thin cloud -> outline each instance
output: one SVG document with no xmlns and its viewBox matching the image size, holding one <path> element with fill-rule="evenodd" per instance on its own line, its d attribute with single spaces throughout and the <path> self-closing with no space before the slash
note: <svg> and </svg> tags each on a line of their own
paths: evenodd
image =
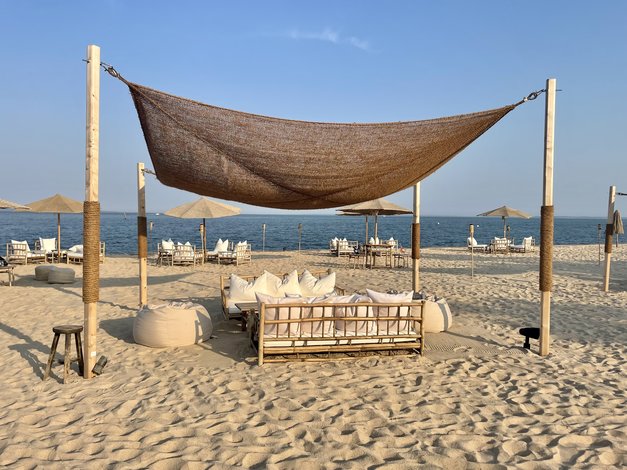
<svg viewBox="0 0 627 470">
<path fill-rule="evenodd" d="M 287 32 L 286 37 L 297 40 L 316 40 L 339 45 L 349 45 L 365 51 L 371 51 L 370 45 L 368 41 L 353 36 L 343 37 L 340 33 L 329 28 L 326 28 L 319 32 L 310 32 L 293 29 Z"/>
</svg>

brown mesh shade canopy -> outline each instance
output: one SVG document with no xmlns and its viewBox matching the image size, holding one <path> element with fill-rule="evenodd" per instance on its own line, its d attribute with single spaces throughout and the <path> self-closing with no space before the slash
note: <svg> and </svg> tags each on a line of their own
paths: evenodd
<svg viewBox="0 0 627 470">
<path fill-rule="evenodd" d="M 314 209 L 344 206 L 385 196 L 406 188 L 428 176 L 480 136 L 516 106 L 512 105 L 476 113 L 429 120 L 372 124 L 344 124 L 295 121 L 250 114 L 216 107 L 164 93 L 121 79 L 128 85 L 134 101 L 157 177 L 163 184 L 203 195 L 260 206 L 284 209 Z"/>
</svg>

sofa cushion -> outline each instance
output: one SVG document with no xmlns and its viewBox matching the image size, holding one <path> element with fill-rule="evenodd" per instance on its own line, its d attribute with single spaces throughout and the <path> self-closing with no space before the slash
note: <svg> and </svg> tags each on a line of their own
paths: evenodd
<svg viewBox="0 0 627 470">
<path fill-rule="evenodd" d="M 299 283 L 297 270 L 294 270 L 282 279 L 269 272 L 264 271 L 267 277 L 267 293 L 276 297 L 295 296 L 301 296 L 301 289 Z"/>
<path fill-rule="evenodd" d="M 300 289 L 303 296 L 320 296 L 333 293 L 335 288 L 336 273 L 333 272 L 319 279 L 314 276 L 306 269 L 302 274 L 299 280 Z"/>
<path fill-rule="evenodd" d="M 56 249 L 56 238 L 41 238 L 40 236 L 39 240 L 40 242 L 40 246 L 41 250 L 47 252 L 45 253 L 50 253 L 55 251 Z"/>
<path fill-rule="evenodd" d="M 267 278 L 267 274 L 265 271 L 262 275 L 249 282 L 234 274 L 231 275 L 230 280 L 228 297 L 233 303 L 238 302 L 253 302 L 257 300 L 255 294 L 257 293 L 268 294 Z"/>
<path fill-rule="evenodd" d="M 20 245 L 20 249 L 24 247 L 21 245 L 25 245 L 26 251 L 26 252 L 30 252 L 31 251 L 27 241 L 26 240 L 22 241 L 11 240 L 11 244 L 14 245 Z"/>
<path fill-rule="evenodd" d="M 408 321 L 382 320 L 373 323 L 371 334 L 380 334 L 384 335 L 391 334 L 406 334 L 413 333 L 412 322 Z M 368 289 L 366 289 L 368 295 L 375 304 L 380 303 L 410 303 L 413 299 L 413 291 L 404 292 L 396 294 L 392 294 L 382 293 Z M 384 317 L 410 317 L 411 307 L 406 307 L 397 308 L 393 307 L 380 307 L 375 310 L 375 316 Z"/>
<path fill-rule="evenodd" d="M 298 338 L 300 330 L 300 324 L 296 322 L 293 323 L 269 324 L 264 324 L 264 336 L 272 338 L 289 336 Z M 280 308 L 265 308 L 264 320 L 278 320 L 295 319 L 300 318 L 301 312 L 297 309 L 286 307 Z M 261 303 L 276 305 L 281 304 L 287 304 L 302 303 L 304 299 L 289 297 L 277 297 L 257 292 L 256 297 L 258 304 L 258 311 L 261 312 Z"/>
<path fill-rule="evenodd" d="M 366 321 L 349 321 L 335 320 L 336 336 L 361 336 L 369 334 L 369 323 L 373 323 Z M 344 309 L 340 309 L 336 308 L 334 316 L 338 317 L 343 316 L 350 318 L 362 317 L 373 317 L 373 312 L 371 308 L 367 306 L 351 306 Z M 372 303 L 372 300 L 367 296 L 356 294 L 345 296 L 333 296 L 329 298 L 331 303 L 344 303 L 342 302 L 334 302 L 332 298 L 340 299 L 350 303 Z"/>
</svg>

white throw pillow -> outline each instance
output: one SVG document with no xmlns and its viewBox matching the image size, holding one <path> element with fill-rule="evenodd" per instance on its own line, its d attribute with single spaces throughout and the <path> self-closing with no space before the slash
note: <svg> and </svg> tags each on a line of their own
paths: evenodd
<svg viewBox="0 0 627 470">
<path fill-rule="evenodd" d="M 174 243 L 170 240 L 162 240 L 161 245 L 162 249 L 165 251 L 170 251 L 174 249 Z"/>
<path fill-rule="evenodd" d="M 74 245 L 67 250 L 68 252 L 77 253 L 82 253 L 83 251 L 83 245 Z"/>
<path fill-rule="evenodd" d="M 46 252 L 48 253 L 52 252 L 56 250 L 56 238 L 39 238 L 40 242 L 41 250 Z"/>
<path fill-rule="evenodd" d="M 380 334 L 384 335 L 391 334 L 408 334 L 414 332 L 412 322 L 408 321 L 383 320 L 375 322 L 372 328 L 371 334 Z M 392 294 L 382 293 L 366 289 L 368 295 L 375 304 L 378 303 L 411 303 L 413 299 L 413 291 L 404 292 L 397 294 Z M 382 317 L 406 317 L 410 316 L 411 308 L 407 307 L 393 308 L 395 307 L 383 307 L 379 308 L 375 308 L 375 316 Z"/>
<path fill-rule="evenodd" d="M 255 294 L 257 293 L 268 294 L 267 281 L 267 275 L 265 271 L 262 275 L 249 282 L 234 274 L 230 276 L 229 299 L 233 302 L 253 302 L 257 300 Z"/>
<path fill-rule="evenodd" d="M 285 337 L 289 335 L 291 337 L 299 337 L 300 325 L 297 321 L 293 323 L 264 324 L 264 337 Z M 284 320 L 301 318 L 301 312 L 296 308 L 291 308 L 287 307 L 283 308 L 265 308 L 264 320 Z M 261 303 L 276 305 L 279 304 L 285 304 L 304 303 L 301 299 L 285 297 L 276 297 L 264 294 L 257 293 L 256 297 L 258 304 L 258 311 L 261 312 Z"/>
<path fill-rule="evenodd" d="M 187 246 L 191 246 L 191 243 L 188 241 L 183 245 Z"/>
<path fill-rule="evenodd" d="M 301 291 L 298 278 L 298 274 L 296 270 L 294 270 L 283 279 L 280 278 L 269 272 L 265 271 L 267 278 L 267 292 L 269 295 L 273 295 L 277 297 L 294 296 L 294 295 L 301 296 Z"/>
<path fill-rule="evenodd" d="M 320 296 L 333 293 L 335 287 L 336 273 L 333 272 L 319 279 L 314 276 L 306 269 L 301 276 L 299 283 L 302 295 L 305 296 Z"/>
</svg>

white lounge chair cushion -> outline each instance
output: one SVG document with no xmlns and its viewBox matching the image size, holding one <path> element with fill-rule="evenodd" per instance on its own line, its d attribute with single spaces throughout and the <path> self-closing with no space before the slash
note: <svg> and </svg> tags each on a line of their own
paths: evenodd
<svg viewBox="0 0 627 470">
<path fill-rule="evenodd" d="M 28 243 L 26 240 L 22 241 L 11 240 L 11 244 L 14 245 L 26 245 L 26 251 L 27 253 L 31 251 Z M 21 246 L 20 247 L 21 249 Z"/>
<path fill-rule="evenodd" d="M 302 274 L 299 280 L 300 289 L 303 296 L 311 296 L 315 297 L 333 293 L 335 288 L 336 274 L 333 272 L 319 279 L 314 276 L 306 269 Z"/>
<path fill-rule="evenodd" d="M 173 302 L 168 304 L 148 306 L 138 312 L 133 324 L 133 335 L 136 342 L 145 346 L 158 348 L 184 346 L 204 342 L 210 338 L 213 330 L 212 321 L 207 311 L 203 306 L 189 302 Z"/>
<path fill-rule="evenodd" d="M 49 271 L 48 276 L 47 282 L 50 284 L 72 284 L 75 280 L 75 271 L 71 268 L 65 268 L 55 267 L 55 269 Z"/>
<path fill-rule="evenodd" d="M 55 251 L 56 249 L 56 238 L 41 238 L 40 236 L 39 240 L 40 242 L 40 246 L 41 250 L 47 252 L 45 253 L 50 253 Z"/>
<path fill-rule="evenodd" d="M 406 334 L 413 333 L 412 322 L 408 321 L 381 320 L 373 324 L 371 334 Z M 409 291 L 396 294 L 390 294 L 377 292 L 366 288 L 368 297 L 372 299 L 373 303 L 408 303 L 413 301 L 413 291 Z M 411 307 L 401 307 L 400 309 L 392 307 L 380 307 L 374 314 L 383 317 L 389 316 L 392 317 L 407 317 L 410 315 Z"/>
<path fill-rule="evenodd" d="M 300 329 L 300 324 L 296 322 L 294 323 L 264 324 L 264 337 L 283 337 L 288 336 L 288 330 L 290 336 L 298 337 Z M 264 320 L 276 320 L 295 319 L 299 318 L 301 313 L 299 309 L 280 308 L 265 308 Z M 258 293 L 256 295 L 258 305 L 258 311 L 261 312 L 261 303 L 275 305 L 301 303 L 305 299 L 290 297 L 276 297 L 264 294 Z"/>
<path fill-rule="evenodd" d="M 283 279 L 280 278 L 269 272 L 264 271 L 267 279 L 267 294 L 277 297 L 284 297 L 289 295 L 294 296 L 294 295 L 301 296 L 302 294 L 299 282 L 297 270 L 294 270 Z"/>
<path fill-rule="evenodd" d="M 443 298 L 436 301 L 426 300 L 423 309 L 423 323 L 425 332 L 432 333 L 447 331 L 452 325 L 452 316 L 447 302 Z"/>
<path fill-rule="evenodd" d="M 232 304 L 239 302 L 252 302 L 257 301 L 256 294 L 259 293 L 268 295 L 272 291 L 268 289 L 267 274 L 265 271 L 262 275 L 249 282 L 234 274 L 230 275 L 229 294 L 228 298 Z"/>
<path fill-rule="evenodd" d="M 371 244 L 375 244 L 375 239 L 372 237 L 371 236 L 368 243 Z"/>
<path fill-rule="evenodd" d="M 170 239 L 168 240 L 162 240 L 161 245 L 162 250 L 163 250 L 166 252 L 171 252 L 174 248 L 174 242 Z"/>
<path fill-rule="evenodd" d="M 349 321 L 335 320 L 336 336 L 362 336 L 368 334 L 370 328 L 369 324 L 374 322 L 360 321 Z M 350 318 L 362 317 L 373 317 L 373 312 L 371 308 L 366 306 L 352 307 L 342 309 L 336 309 L 334 316 L 338 317 L 343 315 Z M 356 303 L 372 303 L 372 300 L 367 296 L 356 294 L 346 296 L 332 296 L 328 298 L 330 303 L 341 303 L 345 302 Z M 336 302 L 334 299 L 338 299 Z"/>
<path fill-rule="evenodd" d="M 83 246 L 82 244 L 80 245 L 75 245 L 71 247 L 67 250 L 68 254 L 82 254 L 83 252 Z"/>
</svg>

